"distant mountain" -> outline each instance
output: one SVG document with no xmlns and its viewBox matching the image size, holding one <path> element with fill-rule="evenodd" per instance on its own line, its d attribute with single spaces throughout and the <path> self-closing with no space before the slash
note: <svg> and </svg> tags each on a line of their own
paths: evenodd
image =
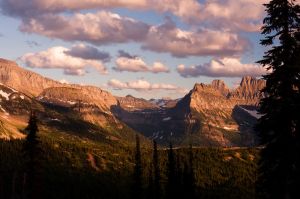
<svg viewBox="0 0 300 199">
<path fill-rule="evenodd" d="M 149 102 L 158 106 L 161 108 L 171 108 L 175 106 L 180 99 L 179 99 L 163 98 L 161 99 L 150 99 Z"/>
<path fill-rule="evenodd" d="M 199 137 L 200 141 L 206 140 L 209 144 L 214 145 L 230 146 L 233 145 L 255 145 L 257 142 L 257 137 L 253 128 L 256 122 L 256 118 L 247 110 L 255 111 L 257 105 L 262 95 L 260 91 L 264 86 L 264 81 L 249 77 L 244 77 L 241 82 L 240 86 L 236 89 L 230 91 L 222 81 L 218 80 L 214 80 L 211 85 L 201 84 L 195 84 L 194 88 L 180 101 L 178 102 L 176 107 L 173 110 L 175 116 L 182 112 L 185 116 L 182 120 L 184 120 L 184 134 L 190 134 L 195 140 Z"/>
<path fill-rule="evenodd" d="M 117 99 L 108 92 L 97 87 L 63 84 L 47 78 L 22 68 L 15 63 L 4 59 L 0 59 L 0 118 L 5 127 L 7 124 L 14 119 L 23 124 L 23 126 L 14 126 L 17 128 L 24 129 L 31 110 L 35 110 L 39 117 L 41 124 L 47 128 L 55 129 L 59 131 L 72 133 L 80 136 L 103 140 L 108 139 L 121 140 L 134 139 L 134 131 L 127 127 L 127 125 L 118 120 L 111 112 L 111 108 L 117 105 Z M 8 131 L 5 134 L 0 131 L 0 137 L 13 138 L 13 134 Z"/>
<path fill-rule="evenodd" d="M 97 87 L 65 84 L 49 79 L 20 67 L 16 63 L 0 58 L 0 115 L 1 123 L 0 127 L 6 133 L 0 133 L 0 137 L 13 138 L 8 129 L 12 129 L 11 124 L 16 129 L 22 129 L 26 123 L 27 117 L 31 109 L 37 110 L 43 126 L 59 131 L 72 133 L 94 139 L 107 140 L 133 140 L 135 132 L 139 132 L 150 139 L 154 139 L 163 144 L 171 142 L 185 145 L 191 142 L 195 145 L 204 146 L 249 146 L 257 144 L 257 136 L 253 128 L 259 116 L 256 111 L 259 100 L 263 95 L 260 91 L 265 85 L 265 81 L 245 76 L 237 89 L 230 90 L 222 80 L 215 80 L 210 84 L 197 83 L 191 91 L 181 99 L 174 100 L 170 99 L 153 99 L 147 100 L 131 96 L 117 97 Z M 8 121 L 17 120 L 21 125 L 17 127 Z"/>
<path fill-rule="evenodd" d="M 244 77 L 241 82 L 240 86 L 236 89 L 230 90 L 222 80 L 215 80 L 210 84 L 195 84 L 194 88 L 185 96 L 181 99 L 172 101 L 173 105 L 169 107 L 165 105 L 169 101 L 165 100 L 148 100 L 153 104 L 159 106 L 160 108 L 149 106 L 145 100 L 135 98 L 130 96 L 131 102 L 138 101 L 143 101 L 138 108 L 132 109 L 122 108 L 122 105 L 113 111 L 117 118 L 127 124 L 134 129 L 142 133 L 151 139 L 155 139 L 162 143 L 175 142 L 179 144 L 187 144 L 191 141 L 196 145 L 225 146 L 249 146 L 257 144 L 257 136 L 253 128 L 259 116 L 256 111 L 259 100 L 263 95 L 260 91 L 265 85 L 265 81 L 249 77 Z M 136 107 L 135 103 L 130 104 L 127 100 L 126 107 Z"/>
<path fill-rule="evenodd" d="M 118 102 L 120 107 L 124 109 L 125 110 L 132 111 L 141 110 L 150 109 L 150 110 L 154 109 L 158 109 L 160 108 L 159 105 L 150 102 L 142 98 L 136 98 L 130 95 L 128 95 L 124 97 L 117 97 Z"/>
</svg>

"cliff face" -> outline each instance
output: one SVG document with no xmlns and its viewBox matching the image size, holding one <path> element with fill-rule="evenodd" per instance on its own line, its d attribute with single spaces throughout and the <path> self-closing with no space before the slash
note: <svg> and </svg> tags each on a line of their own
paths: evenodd
<svg viewBox="0 0 300 199">
<path fill-rule="evenodd" d="M 130 95 L 125 96 L 127 97 L 117 97 L 117 99 L 121 108 L 128 111 L 133 111 L 147 109 L 159 109 L 159 106 L 148 101 L 144 99 L 140 98 L 136 98 Z"/>
<path fill-rule="evenodd" d="M 80 101 L 81 109 L 81 116 L 87 121 L 98 124 L 104 127 L 112 122 L 117 125 L 118 122 L 111 113 L 111 107 L 117 105 L 117 99 L 108 92 L 96 87 L 65 84 L 49 79 L 20 67 L 14 62 L 2 59 L 0 59 L 0 83 L 15 89 L 21 92 L 26 96 L 35 98 L 42 103 L 50 104 L 75 109 L 77 108 Z M 29 103 L 28 107 L 30 107 Z"/>
<path fill-rule="evenodd" d="M 257 105 L 260 99 L 263 97 L 263 93 L 261 91 L 266 85 L 265 81 L 261 79 L 257 79 L 252 77 L 246 76 L 247 77 L 243 77 L 239 87 L 233 91 L 229 93 L 229 98 L 234 100 L 238 100 L 240 102 L 238 103 L 243 103 L 253 105 Z"/>
<path fill-rule="evenodd" d="M 215 80 L 210 84 L 195 84 L 194 88 L 180 101 L 174 109 L 174 112 L 178 113 L 182 112 L 186 117 L 181 119 L 185 121 L 181 129 L 192 129 L 192 133 L 197 136 L 207 140 L 210 144 L 215 145 L 227 146 L 238 145 L 255 145 L 257 139 L 253 128 L 256 122 L 256 120 L 245 107 L 249 108 L 253 111 L 258 104 L 260 99 L 264 95 L 261 91 L 265 85 L 265 80 L 258 80 L 252 77 L 244 77 L 241 82 L 239 88 L 230 91 L 223 81 L 219 80 Z M 187 133 L 186 130 L 183 132 Z"/>
<path fill-rule="evenodd" d="M 58 82 L 44 77 L 40 75 L 30 71 L 24 69 L 20 67 L 14 62 L 3 59 L 0 58 L 0 83 L 4 84 L 13 88 L 28 95 L 35 96 L 39 94 L 46 88 L 58 86 L 61 86 L 62 84 Z"/>
<path fill-rule="evenodd" d="M 230 90 L 226 85 L 224 81 L 220 80 L 213 80 L 211 84 L 212 87 L 216 90 L 220 91 L 221 94 L 225 96 L 227 96 L 229 94 Z"/>
</svg>

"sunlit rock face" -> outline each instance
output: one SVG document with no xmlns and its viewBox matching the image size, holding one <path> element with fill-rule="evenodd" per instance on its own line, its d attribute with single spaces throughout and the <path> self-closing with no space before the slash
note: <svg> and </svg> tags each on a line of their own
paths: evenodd
<svg viewBox="0 0 300 199">
<path fill-rule="evenodd" d="M 3 59 L 0 59 L 0 83 L 4 84 L 13 88 L 28 95 L 36 96 L 42 92 L 45 88 L 53 87 L 62 85 L 58 82 L 44 77 L 40 75 L 30 71 L 24 69 L 20 67 L 14 62 Z"/>
<path fill-rule="evenodd" d="M 237 89 L 230 90 L 222 80 L 215 80 L 210 84 L 197 83 L 189 93 L 181 99 L 177 100 L 173 100 L 173 106 L 154 106 L 163 100 L 150 100 L 153 105 L 149 104 L 146 100 L 127 96 L 123 98 L 118 98 L 119 103 L 118 109 L 113 112 L 119 119 L 138 131 L 143 133 L 148 137 L 162 143 L 175 142 L 182 144 L 187 144 L 191 140 L 195 145 L 208 146 L 249 146 L 257 144 L 257 137 L 253 129 L 257 119 L 253 114 L 260 99 L 263 95 L 260 91 L 265 85 L 264 81 L 249 77 L 244 77 Z"/>
</svg>

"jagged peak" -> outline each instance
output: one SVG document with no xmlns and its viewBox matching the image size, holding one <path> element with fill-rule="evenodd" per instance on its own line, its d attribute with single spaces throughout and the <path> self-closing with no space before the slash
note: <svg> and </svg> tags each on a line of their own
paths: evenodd
<svg viewBox="0 0 300 199">
<path fill-rule="evenodd" d="M 240 86 L 247 85 L 251 84 L 251 82 L 256 81 L 258 80 L 254 77 L 250 76 L 245 76 L 243 77 L 242 78 L 240 85 Z"/>
</svg>

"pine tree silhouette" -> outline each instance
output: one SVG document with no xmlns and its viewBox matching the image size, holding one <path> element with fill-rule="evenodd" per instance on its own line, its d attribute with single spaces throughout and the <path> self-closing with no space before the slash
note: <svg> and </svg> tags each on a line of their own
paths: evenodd
<svg viewBox="0 0 300 199">
<path fill-rule="evenodd" d="M 261 135 L 262 143 L 265 147 L 262 149 L 260 166 L 259 184 L 259 191 L 265 193 L 262 197 L 269 198 L 295 198 L 297 194 L 296 183 L 299 182 L 299 158 L 300 144 L 299 140 L 300 118 L 300 66 L 299 57 L 300 53 L 299 44 L 300 43 L 299 36 L 300 25 L 299 13 L 299 6 L 294 4 L 295 0 L 272 0 L 267 4 L 265 4 L 267 15 L 264 21 L 264 25 L 262 28 L 262 33 L 266 37 L 261 40 L 261 44 L 269 47 L 262 60 L 258 61 L 271 72 L 263 77 L 266 81 L 266 86 L 263 90 L 265 96 L 260 103 L 260 111 L 263 115 L 259 121 L 258 128 Z"/>
<path fill-rule="evenodd" d="M 139 199 L 143 198 L 143 194 L 142 177 L 142 170 L 141 153 L 140 144 L 140 140 L 138 135 L 136 135 L 136 144 L 135 159 L 134 176 L 133 193 L 132 199 L 133 198 Z"/>
<path fill-rule="evenodd" d="M 166 195 L 167 199 L 173 199 L 177 197 L 176 192 L 176 180 L 177 182 L 176 173 L 176 164 L 175 157 L 173 149 L 172 143 L 170 143 L 168 154 L 167 172 L 167 180 Z"/>
<path fill-rule="evenodd" d="M 189 149 L 188 164 L 186 163 L 184 167 L 183 179 L 184 195 L 186 197 L 191 199 L 195 198 L 195 180 L 194 171 L 193 160 L 193 156 L 192 145 L 190 145 Z"/>
<path fill-rule="evenodd" d="M 153 170 L 151 165 L 149 168 L 148 181 L 148 185 L 147 196 L 146 198 L 150 199 L 154 199 L 155 196 L 153 195 L 155 194 L 154 189 L 154 185 L 153 174 Z"/>
<path fill-rule="evenodd" d="M 41 151 L 39 146 L 39 142 L 37 134 L 38 130 L 37 122 L 37 118 L 35 112 L 31 110 L 30 117 L 28 122 L 28 126 L 24 129 L 27 133 L 26 139 L 24 145 L 24 150 L 26 162 L 25 168 L 24 183 L 24 197 L 27 198 L 32 199 L 37 198 L 37 192 L 39 191 L 34 189 L 37 187 L 37 178 L 39 159 Z"/>
<path fill-rule="evenodd" d="M 161 181 L 160 183 L 161 178 L 160 173 L 159 160 L 157 148 L 157 144 L 155 140 L 153 142 L 153 160 L 154 176 L 154 198 L 156 199 L 160 199 L 161 197 Z"/>
</svg>

